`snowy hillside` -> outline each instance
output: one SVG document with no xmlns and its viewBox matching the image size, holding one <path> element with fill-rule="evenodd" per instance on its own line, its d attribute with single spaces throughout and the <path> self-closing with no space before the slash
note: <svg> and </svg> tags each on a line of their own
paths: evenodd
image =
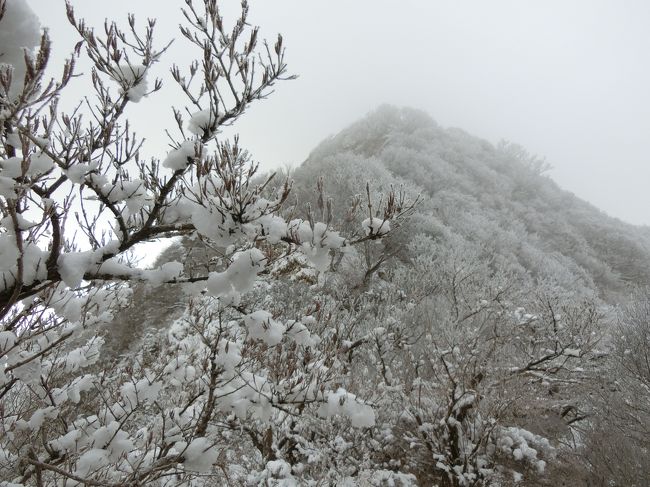
<svg viewBox="0 0 650 487">
<path fill-rule="evenodd" d="M 352 427 L 382 425 L 379 438 L 365 440 L 341 429 L 320 430 L 305 411 L 290 430 L 279 416 L 273 431 L 278 445 L 293 437 L 323 455 L 296 479 L 356 479 L 351 485 L 384 485 L 377 479 L 392 480 L 398 485 L 492 485 L 559 485 L 596 478 L 588 464 L 599 461 L 605 469 L 614 449 L 625 449 L 614 434 L 608 450 L 596 438 L 614 428 L 607 410 L 635 388 L 618 390 L 616 400 L 602 390 L 611 387 L 607 374 L 617 366 L 606 358 L 621 345 L 612 342 L 607 331 L 629 312 L 611 307 L 612 302 L 628 301 L 636 286 L 648 283 L 646 231 L 612 218 L 560 188 L 543 173 L 544 164 L 513 144 L 496 147 L 456 129 L 442 129 L 427 115 L 414 110 L 383 107 L 323 143 L 291 174 L 297 204 L 286 204 L 285 215 L 328 220 L 325 200 L 331 200 L 332 226 L 348 234 L 367 225 L 366 187 L 375 203 L 399 188 L 406 202 L 421 198 L 407 218 L 392 222 L 391 233 L 380 242 L 370 242 L 323 267 L 293 253 L 282 257 L 247 301 L 270 311 L 267 333 L 275 333 L 272 316 L 307 313 L 302 323 L 337 350 L 336 382 L 362 400 L 357 406 L 348 399 Z M 184 295 L 164 285 L 147 298 L 148 286 L 135 289 L 144 307 L 123 310 L 107 337 L 107 349 L 128 358 L 145 344 L 144 353 L 158 354 L 157 334 L 163 337 L 187 318 Z M 182 261 L 189 276 L 219 259 L 219 250 L 206 251 L 198 239 L 181 241 L 166 251 L 159 262 Z M 330 442 L 344 441 L 360 454 L 343 457 Z M 363 461 L 364 450 L 373 460 L 357 477 L 348 475 Z M 307 458 L 289 448 L 282 458 L 300 464 Z M 233 450 L 248 451 L 255 446 L 240 438 Z M 324 436 L 319 441 L 304 439 L 315 428 Z M 566 440 L 580 436 L 582 443 L 568 449 Z M 320 408 L 318 416 L 334 415 Z M 362 408 L 372 403 L 374 412 Z"/>
<path fill-rule="evenodd" d="M 378 192 L 391 185 L 403 186 L 409 194 L 423 194 L 423 202 L 419 205 L 410 230 L 452 242 L 455 237 L 474 247 L 497 266 L 528 275 L 538 281 L 552 279 L 569 289 L 591 289 L 609 300 L 616 301 L 628 284 L 645 285 L 650 282 L 650 233 L 647 228 L 637 227 L 608 216 L 590 204 L 559 188 L 546 174 L 547 164 L 514 144 L 503 143 L 496 146 L 457 129 L 443 129 L 427 115 L 416 110 L 384 106 L 319 145 L 295 175 L 300 188 L 316 175 L 323 175 L 328 189 L 344 199 L 362 190 L 367 179 Z M 304 196 L 309 197 L 309 188 L 305 188 Z"/>
<path fill-rule="evenodd" d="M 118 486 L 187 487 L 233 486 L 512 487 L 596 485 L 646 487 L 650 472 L 650 310 L 649 231 L 610 218 L 561 189 L 544 175 L 546 164 L 513 144 L 490 145 L 457 129 L 443 129 L 420 111 L 383 107 L 321 144 L 301 166 L 287 174 L 264 174 L 236 136 L 229 140 L 223 132 L 281 82 L 290 80 L 282 34 L 267 43 L 249 18 L 245 0 L 230 21 L 215 0 L 184 1 L 176 40 L 183 43 L 183 62 L 165 58 L 169 45 L 157 43 L 156 22 L 128 17 L 125 25 L 109 20 L 96 26 L 80 17 L 70 1 L 64 10 L 77 38 L 67 61 L 54 61 L 51 39 L 24 0 L 0 1 L 0 487 Z M 137 248 L 157 242 L 172 242 L 151 269 L 133 257 Z M 138 131 L 144 125 L 154 125 L 170 146 L 148 149 Z M 154 115 L 153 107 L 174 108 L 166 121 Z M 71 113 L 60 103 L 67 95 L 78 101 Z M 137 104 L 146 110 L 143 119 L 132 108 Z M 180 99 L 165 99 L 167 87 Z M 159 63 L 165 79 L 154 77 Z"/>
</svg>

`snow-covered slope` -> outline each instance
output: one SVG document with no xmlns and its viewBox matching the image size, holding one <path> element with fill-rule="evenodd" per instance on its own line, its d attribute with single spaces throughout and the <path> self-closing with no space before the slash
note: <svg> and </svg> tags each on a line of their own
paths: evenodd
<svg viewBox="0 0 650 487">
<path fill-rule="evenodd" d="M 414 251 L 405 249 L 416 234 L 433 237 L 441 247 L 461 247 L 482 257 L 495 270 L 508 271 L 529 283 L 551 283 L 578 295 L 596 295 L 611 302 L 622 301 L 630 285 L 650 284 L 650 229 L 631 225 L 611 217 L 560 187 L 544 173 L 545 163 L 514 144 L 493 145 L 458 129 L 444 129 L 425 113 L 412 109 L 383 106 L 335 135 L 323 141 L 292 175 L 295 181 L 293 191 L 302 209 L 309 202 L 316 206 L 314 182 L 322 175 L 327 195 L 332 196 L 335 217 L 343 215 L 353 195 L 363 193 L 368 182 L 373 193 L 383 194 L 391 187 L 400 187 L 412 198 L 421 195 L 422 199 L 410 221 L 395 237 L 402 250 L 397 256 L 406 259 L 415 258 Z M 122 346 L 137 343 L 134 336 L 150 326 L 133 326 L 133 322 L 151 322 L 158 328 L 175 315 L 173 311 L 186 297 L 171 285 L 169 291 L 159 289 L 145 301 L 152 306 L 125 311 L 115 327 L 124 327 L 125 333 L 114 333 L 108 347 L 120 351 Z M 178 260 L 194 268 L 211 257 L 187 240 L 174 245 L 159 257 L 159 263 Z M 148 294 L 147 290 L 139 288 L 134 292 Z"/>
<path fill-rule="evenodd" d="M 329 220 L 315 185 L 322 175 L 323 195 L 332 199 L 333 227 L 344 235 L 367 228 L 366 184 L 375 209 L 399 187 L 408 201 L 423 196 L 408 219 L 390 221 L 392 232 L 381 241 L 352 244 L 339 254 L 327 252 L 320 274 L 307 256 L 286 251 L 245 298 L 245 307 L 234 309 L 236 329 L 249 329 L 246 347 L 264 335 L 264 354 L 278 344 L 280 326 L 274 317 L 303 317 L 306 344 L 328 357 L 309 370 L 331 375 L 332 401 L 310 408 L 302 405 L 289 424 L 284 403 L 270 416 L 247 422 L 275 439 L 273 457 L 300 466 L 292 472 L 304 479 L 354 478 L 350 485 L 385 485 L 367 482 L 364 475 L 406 475 L 403 485 L 471 485 L 485 485 L 524 486 L 584 484 L 591 476 L 593 460 L 610 457 L 611 449 L 601 448 L 597 434 L 612 436 L 617 426 L 606 411 L 612 401 L 610 377 L 618 377 L 610 332 L 621 315 L 610 303 L 623 301 L 630 287 L 650 282 L 647 230 L 615 220 L 560 188 L 543 174 L 544 164 L 517 146 L 505 144 L 496 147 L 456 129 L 443 129 L 426 115 L 414 110 L 383 107 L 321 144 L 292 175 L 297 204 L 284 207 L 285 218 L 306 218 L 308 203 L 315 220 Z M 183 315 L 184 326 L 221 322 L 221 311 L 190 303 L 182 288 L 167 284 L 153 290 L 137 285 L 132 306 L 120 314 L 106 335 L 107 361 L 152 363 L 173 338 Z M 157 263 L 180 261 L 189 277 L 219 261 L 219 248 L 188 237 L 167 249 Z M 246 461 L 232 460 L 231 470 L 275 466 L 264 445 L 254 436 L 228 442 L 232 457 Z M 269 311 L 259 328 L 236 314 L 259 307 Z M 323 422 L 338 411 L 350 416 L 350 424 Z M 296 351 L 291 344 L 287 353 L 275 354 L 277 371 Z M 353 428 L 382 425 L 367 435 L 358 435 Z M 310 448 L 294 449 L 286 438 L 298 439 Z M 340 400 L 345 391 L 362 402 Z M 346 211 L 357 193 L 356 212 Z M 305 451 L 322 451 L 317 462 Z M 567 440 L 578 435 L 585 439 L 582 445 Z M 643 468 L 625 466 L 634 477 Z M 371 467 L 359 471 L 362 456 Z M 311 334 L 325 340 L 318 347 Z M 339 450 L 340 441 L 355 446 Z M 340 409 L 345 404 L 355 404 L 353 410 Z M 246 360 L 240 369 L 248 373 Z"/>
<path fill-rule="evenodd" d="M 583 287 L 595 290 L 603 297 L 616 300 L 629 284 L 650 284 L 650 234 L 647 228 L 637 227 L 608 216 L 593 206 L 561 188 L 545 174 L 546 163 L 514 144 L 504 143 L 494 146 L 459 129 L 442 127 L 421 111 L 384 106 L 319 145 L 295 174 L 300 197 L 309 198 L 312 188 L 305 188 L 316 174 L 323 175 L 329 192 L 335 195 L 335 205 L 344 206 L 351 195 L 364 190 L 366 180 L 378 192 L 385 191 L 389 185 L 401 185 L 410 194 L 420 193 L 424 197 L 413 219 L 411 231 L 428 234 L 452 242 L 455 237 L 474 243 L 495 266 L 505 266 L 538 280 L 554 279 L 568 288 Z"/>
</svg>

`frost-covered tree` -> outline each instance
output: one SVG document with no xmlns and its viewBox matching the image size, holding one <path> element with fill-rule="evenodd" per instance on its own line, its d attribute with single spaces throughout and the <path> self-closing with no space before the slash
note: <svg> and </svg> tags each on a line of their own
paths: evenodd
<svg viewBox="0 0 650 487">
<path fill-rule="evenodd" d="M 368 348 L 360 351 L 371 368 L 368 376 L 380 396 L 378 421 L 382 421 L 390 439 L 386 444 L 386 452 L 400 468 L 415 473 L 422 485 L 467 486 L 508 485 L 529 481 L 534 485 L 550 473 L 561 456 L 568 453 L 564 443 L 571 435 L 575 423 L 585 418 L 585 394 L 580 391 L 588 387 L 594 376 L 592 361 L 601 331 L 602 315 L 597 303 L 565 296 L 561 288 L 519 282 L 506 272 L 490 270 L 490 261 L 461 239 L 437 244 L 428 238 L 416 237 L 410 246 L 415 256 L 411 266 L 395 269 L 391 281 L 393 286 L 391 305 L 376 315 L 375 330 L 367 336 Z"/>
<path fill-rule="evenodd" d="M 175 109 L 166 129 L 171 147 L 146 157 L 125 112 L 130 103 L 149 103 L 164 81 L 149 79 L 152 64 L 164 61 L 165 46 L 155 47 L 153 19 L 141 27 L 131 15 L 124 30 L 112 21 L 97 31 L 77 17 L 70 2 L 66 14 L 81 38 L 58 78 L 48 79 L 51 41 L 23 0 L 1 0 L 0 7 L 0 208 L 2 212 L 0 235 L 0 485 L 219 485 L 225 483 L 288 485 L 297 479 L 364 478 L 375 483 L 410 476 L 364 468 L 363 462 L 334 465 L 329 451 L 346 458 L 336 432 L 375 425 L 374 406 L 344 388 L 344 369 L 338 357 L 349 346 L 325 310 L 332 305 L 312 298 L 312 306 L 293 306 L 291 297 L 275 290 L 275 277 L 301 273 L 311 283 L 320 281 L 358 246 L 383 239 L 412 207 L 391 190 L 379 204 L 368 190 L 365 204 L 353 203 L 351 211 L 365 212 L 357 231 L 345 236 L 332 228 L 332 204 L 324 197 L 300 219 L 284 209 L 292 184 L 287 180 L 273 187 L 273 176 L 263 177 L 237 141 L 220 140 L 219 129 L 236 121 L 251 103 L 267 96 L 275 82 L 288 79 L 282 36 L 272 45 L 258 40 L 258 29 L 247 23 L 248 3 L 242 2 L 240 17 L 231 22 L 223 18 L 216 0 L 184 1 L 180 34 L 197 56 L 187 67 L 170 66 L 171 80 L 185 97 L 186 105 Z M 104 359 L 101 351 L 116 312 L 131 301 L 133 283 L 151 287 L 174 285 L 186 304 L 174 324 L 153 340 Z M 140 243 L 182 236 L 209 250 L 210 258 L 193 269 L 173 260 L 150 270 L 138 266 L 129 253 Z M 84 54 L 93 65 L 86 81 L 89 95 L 71 112 L 59 111 L 57 103 L 76 74 L 75 63 Z"/>
<path fill-rule="evenodd" d="M 614 329 L 611 356 L 604 380 L 594 394 L 594 413 L 585 431 L 584 454 L 582 459 L 589 472 L 589 480 L 593 485 L 630 486 L 636 487 L 646 484 L 650 474 L 650 301 L 647 288 L 636 289 L 630 303 L 623 311 L 620 322 Z"/>
<path fill-rule="evenodd" d="M 487 212 L 460 195 L 462 188 L 452 187 L 436 200 L 449 202 L 436 210 L 428 199 L 419 205 L 406 228 L 406 235 L 394 235 L 383 240 L 379 247 L 359 252 L 360 265 L 339 271 L 328 288 L 341 308 L 330 311 L 338 322 L 347 324 L 346 368 L 354 372 L 346 376 L 346 389 L 369 399 L 377 406 L 377 425 L 369 441 L 340 433 L 350 457 L 361 463 L 356 451 L 365 452 L 374 468 L 413 473 L 420 485 L 551 485 L 565 473 L 566 458 L 575 458 L 579 450 L 576 440 L 590 410 L 589 392 L 599 372 L 598 346 L 607 318 L 607 308 L 596 296 L 588 276 L 570 258 L 547 255 L 527 239 L 524 224 L 510 223 L 506 232 Z M 333 189 L 342 200 L 367 176 L 377 188 L 403 185 L 412 192 L 418 190 L 386 168 L 386 156 L 394 163 L 424 159 L 428 155 L 400 149 L 401 130 L 411 129 L 423 121 L 402 124 L 389 109 L 387 123 L 373 123 L 327 140 L 294 175 L 300 193 L 300 181 L 311 181 L 320 171 L 334 175 Z M 369 286 L 361 285 L 374 258 L 397 249 L 396 258 L 382 264 Z M 428 142 L 413 135 L 410 143 L 424 145 Z M 371 132 L 378 128 L 389 133 L 379 138 Z M 430 137 L 430 129 L 424 127 L 415 131 Z M 429 183 L 424 174 L 417 182 Z M 372 117 L 384 116 L 385 108 Z"/>
<path fill-rule="evenodd" d="M 602 301 L 603 285 L 618 293 L 621 280 L 641 275 L 630 262 L 646 255 L 633 237 L 611 238 L 614 222 L 599 223 L 592 213 L 539 174 L 544 165 L 513 146 L 494 147 L 457 129 L 444 130 L 419 111 L 386 107 L 324 143 L 289 177 L 262 174 L 237 139 L 226 141 L 220 132 L 287 75 L 282 38 L 268 45 L 247 21 L 248 4 L 243 1 L 239 18 L 225 20 L 215 0 L 184 0 L 179 40 L 196 54 L 186 67 L 171 65 L 169 80 L 151 80 L 152 64 L 165 62 L 166 46 L 154 43 L 155 21 L 140 25 L 129 16 L 124 30 L 111 21 L 95 32 L 67 5 L 68 18 L 81 38 L 58 78 L 49 80 L 50 41 L 24 0 L 0 1 L 0 486 L 237 485 L 433 485 L 455 487 L 558 485 L 567 478 L 631 483 L 648 467 L 633 454 L 648 449 L 647 303 L 639 297 L 613 338 L 602 339 L 614 310 Z M 155 102 L 163 81 L 175 86 L 184 101 L 159 128 L 169 134 L 169 146 L 149 155 L 127 117 L 130 104 Z M 174 241 L 151 269 L 139 265 L 132 251 L 152 240 Z M 87 82 L 82 102 L 69 112 L 59 109 L 58 100 L 70 94 L 73 77 L 78 87 Z M 75 68 L 82 55 L 92 64 L 85 78 Z M 612 254 L 612 241 L 628 250 Z M 601 351 L 612 341 L 612 359 Z"/>
<path fill-rule="evenodd" d="M 375 467 L 413 473 L 420 485 L 476 486 L 500 485 L 504 486 L 577 485 L 607 463 L 585 466 L 586 432 L 608 414 L 597 411 L 594 399 L 613 370 L 607 351 L 617 310 L 601 298 L 620 287 L 608 263 L 615 261 L 599 251 L 585 229 L 596 223 L 604 241 L 612 239 L 616 228 L 641 240 L 639 229 L 624 229 L 561 191 L 513 154 L 455 130 L 441 130 L 433 121 L 409 110 L 383 107 L 337 135 L 324 141 L 294 173 L 299 193 L 301 180 L 310 181 L 321 171 L 335 175 L 334 191 L 341 199 L 366 177 L 377 187 L 399 186 L 427 195 L 408 222 L 406 235 L 393 235 L 365 255 L 372 256 L 397 247 L 396 259 L 384 263 L 368 287 L 361 286 L 364 265 L 338 274 L 334 292 L 341 303 L 340 318 L 350 309 L 354 320 L 346 329 L 354 328 L 346 356 L 349 370 L 347 390 L 371 398 L 378 415 L 372 437 L 367 443 L 341 435 L 349 452 L 365 451 Z M 604 421 L 601 435 L 615 437 L 611 422 Z M 613 446 L 624 458 L 636 458 Z M 594 434 L 594 447 L 604 443 Z M 589 215 L 589 223 L 577 216 Z M 616 259 L 629 262 L 622 254 Z"/>
</svg>

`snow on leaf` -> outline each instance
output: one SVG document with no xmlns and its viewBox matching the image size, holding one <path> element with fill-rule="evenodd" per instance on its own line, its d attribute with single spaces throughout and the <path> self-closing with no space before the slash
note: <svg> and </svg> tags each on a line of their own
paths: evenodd
<svg viewBox="0 0 650 487">
<path fill-rule="evenodd" d="M 179 278 L 183 272 L 183 264 L 176 261 L 164 263 L 159 269 L 142 271 L 141 277 L 154 286 L 158 286 L 166 282 Z"/>
<path fill-rule="evenodd" d="M 9 199 L 16 198 L 16 190 L 15 192 L 16 183 L 14 179 L 4 176 L 0 175 L 0 196 Z"/>
<path fill-rule="evenodd" d="M 237 302 L 241 295 L 251 290 L 256 281 L 258 275 L 264 268 L 266 261 L 264 254 L 258 249 L 254 248 L 236 254 L 233 258 L 233 261 L 227 269 L 223 272 L 211 272 L 207 281 L 207 290 L 213 296 L 222 298 L 226 301 Z"/>
<path fill-rule="evenodd" d="M 250 337 L 254 339 L 260 339 L 270 346 L 274 346 L 281 342 L 284 333 L 286 329 L 284 325 L 272 319 L 272 315 L 266 311 L 258 310 L 248 315 L 244 316 L 244 321 Z"/>
<path fill-rule="evenodd" d="M 71 288 L 77 288 L 83 279 L 84 274 L 87 272 L 92 264 L 96 263 L 95 257 L 96 257 L 92 251 L 86 251 L 82 252 L 77 252 L 61 254 L 58 259 L 58 270 L 64 283 Z"/>
<path fill-rule="evenodd" d="M 14 346 L 17 341 L 17 336 L 13 332 L 9 331 L 0 331 L 0 356 L 4 355 L 8 350 Z"/>
<path fill-rule="evenodd" d="M 319 409 L 319 415 L 326 417 L 330 417 L 336 415 L 341 415 L 349 418 L 353 427 L 371 427 L 375 425 L 375 413 L 372 407 L 359 401 L 354 394 L 350 394 L 341 387 L 335 392 L 330 391 L 327 396 L 327 402 L 321 405 Z"/>
<path fill-rule="evenodd" d="M 205 130 L 210 130 L 210 128 L 216 125 L 216 121 L 210 109 L 204 109 L 196 112 L 192 114 L 188 123 L 188 130 L 192 133 L 199 136 L 203 136 Z"/>
<path fill-rule="evenodd" d="M 219 455 L 219 449 L 212 445 L 210 441 L 207 438 L 202 437 L 198 438 L 195 438 L 185 449 L 183 453 L 183 464 L 186 470 L 202 473 L 207 473 L 211 471 L 212 465 L 216 462 Z"/>
<path fill-rule="evenodd" d="M 100 350 L 104 342 L 104 338 L 100 337 L 93 337 L 83 346 L 72 350 L 64 357 L 65 371 L 70 372 L 87 367 L 96 363 L 100 356 Z"/>
<path fill-rule="evenodd" d="M 109 456 L 109 452 L 106 450 L 98 448 L 92 448 L 81 455 L 77 461 L 76 470 L 76 475 L 83 477 L 87 476 L 91 473 L 101 468 L 106 466 L 110 463 Z"/>
<path fill-rule="evenodd" d="M 145 98 L 148 89 L 147 74 L 147 67 L 143 65 L 121 64 L 118 68 L 121 80 L 127 87 L 125 91 L 129 100 L 134 103 L 138 103 L 144 96 Z"/>
<path fill-rule="evenodd" d="M 374 217 L 365 219 L 362 223 L 362 228 L 367 236 L 382 236 L 387 234 L 391 231 L 390 221 Z"/>
<path fill-rule="evenodd" d="M 126 411 L 134 410 L 138 404 L 145 403 L 151 403 L 156 400 L 162 388 L 162 383 L 155 381 L 154 383 L 145 377 L 137 381 L 127 382 L 122 385 L 120 389 L 120 393 Z"/>
<path fill-rule="evenodd" d="M 215 363 L 222 366 L 226 371 L 231 373 L 235 371 L 235 367 L 241 362 L 242 358 L 240 354 L 240 345 L 234 342 L 224 340 L 219 341 L 219 347 L 218 352 L 214 360 Z"/>
<path fill-rule="evenodd" d="M 0 64 L 8 64 L 14 67 L 10 96 L 22 85 L 25 69 L 25 54 L 40 43 L 40 24 L 36 15 L 25 0 L 12 0 L 6 3 L 6 10 L 0 22 Z"/>
<path fill-rule="evenodd" d="M 29 427 L 32 431 L 36 431 L 40 429 L 43 423 L 47 419 L 55 419 L 58 415 L 58 410 L 53 406 L 49 406 L 44 408 L 38 409 L 33 413 L 28 423 Z"/>
<path fill-rule="evenodd" d="M 320 343 L 320 339 L 317 335 L 311 334 L 308 328 L 303 323 L 295 321 L 288 321 L 287 324 L 287 334 L 296 344 L 306 346 L 315 346 Z"/>
<path fill-rule="evenodd" d="M 172 150 L 163 161 L 162 166 L 173 170 L 173 171 L 185 169 L 196 157 L 197 151 L 196 142 L 192 140 L 183 141 L 178 148 Z"/>
</svg>

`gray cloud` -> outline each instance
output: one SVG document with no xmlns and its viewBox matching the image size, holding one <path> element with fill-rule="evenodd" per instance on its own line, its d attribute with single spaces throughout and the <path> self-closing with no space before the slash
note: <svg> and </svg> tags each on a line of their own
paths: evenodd
<svg viewBox="0 0 650 487">
<path fill-rule="evenodd" d="M 334 133 L 382 103 L 413 106 L 429 112 L 441 125 L 456 126 L 494 142 L 504 138 L 522 144 L 531 152 L 545 157 L 555 168 L 551 175 L 559 184 L 613 215 L 634 223 L 650 224 L 650 192 L 646 191 L 650 173 L 647 140 L 650 129 L 650 76 L 646 60 L 650 45 L 650 3 L 643 0 L 611 1 L 586 0 L 530 2 L 514 1 L 401 1 L 367 0 L 315 2 L 300 0 L 251 1 L 251 22 L 261 25 L 262 35 L 272 40 L 276 32 L 282 32 L 286 40 L 288 61 L 292 72 L 301 75 L 298 80 L 278 85 L 275 95 L 251 108 L 236 127 L 244 143 L 267 168 L 286 163 L 300 163 L 322 138 Z M 159 16 L 160 40 L 176 37 L 180 2 L 114 0 L 110 3 L 76 1 L 78 13 L 99 27 L 106 16 L 125 19 L 125 13 L 133 9 L 138 17 Z M 74 34 L 64 18 L 62 1 L 29 0 L 43 22 L 52 29 L 57 55 L 63 55 L 75 43 Z M 175 99 L 171 90 L 164 93 L 165 103 L 143 102 L 130 110 L 137 121 L 171 119 L 167 101 Z M 145 127 L 140 131 L 149 138 L 149 149 L 162 155 L 166 151 L 162 128 Z M 179 40 L 167 56 L 181 64 L 189 61 Z M 225 15 L 236 11 L 236 2 L 224 1 Z"/>
</svg>

